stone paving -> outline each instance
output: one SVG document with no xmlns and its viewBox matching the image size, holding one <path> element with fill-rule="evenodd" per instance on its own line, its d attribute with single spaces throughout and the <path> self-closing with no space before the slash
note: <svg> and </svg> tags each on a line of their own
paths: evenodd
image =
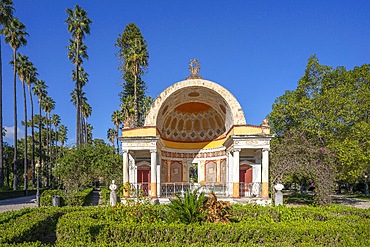
<svg viewBox="0 0 370 247">
<path fill-rule="evenodd" d="M 37 206 L 36 201 L 36 196 L 35 195 L 31 196 L 21 197 L 3 200 L 0 200 L 0 213 L 8 211 L 17 210 L 19 210 L 25 208 L 32 208 Z"/>
<path fill-rule="evenodd" d="M 22 197 L 3 200 L 0 200 L 0 213 L 8 211 L 17 210 L 19 210 L 25 208 L 33 208 L 37 206 L 36 203 L 36 198 L 33 194 L 33 196 Z M 349 198 L 339 195 L 334 195 L 333 198 L 333 202 L 336 203 L 354 207 L 356 208 L 365 209 L 369 209 L 370 207 L 370 201 L 368 200 L 364 200 L 353 198 Z M 92 205 L 98 205 L 99 197 L 99 191 L 94 191 L 94 199 L 92 203 Z M 293 205 L 287 205 L 290 206 L 295 206 Z"/>
</svg>

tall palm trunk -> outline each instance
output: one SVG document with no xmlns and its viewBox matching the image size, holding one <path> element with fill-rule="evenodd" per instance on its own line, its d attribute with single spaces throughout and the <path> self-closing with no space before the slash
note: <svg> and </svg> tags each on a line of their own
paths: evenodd
<svg viewBox="0 0 370 247">
<path fill-rule="evenodd" d="M 117 150 L 117 154 L 119 154 L 120 147 L 119 146 L 119 141 L 118 137 L 119 133 L 118 135 L 119 131 L 119 127 L 120 126 L 116 125 L 116 136 Z"/>
<path fill-rule="evenodd" d="M 55 133 L 56 137 L 55 144 L 55 164 L 57 164 L 58 158 L 58 135 L 57 126 L 55 126 Z"/>
<path fill-rule="evenodd" d="M 77 146 L 81 145 L 82 141 L 81 137 L 82 132 L 81 129 L 82 125 L 81 116 L 81 86 L 79 80 L 79 68 L 78 61 L 76 61 L 76 78 L 77 94 L 77 98 L 76 117 L 76 138 Z M 76 54 L 78 57 L 79 51 L 79 43 L 77 40 Z"/>
<path fill-rule="evenodd" d="M 138 125 L 138 114 L 137 97 L 137 76 L 135 73 L 134 80 L 135 78 L 134 83 L 134 119 L 135 117 L 134 122 L 134 127 L 137 127 Z M 118 136 L 118 133 L 117 134 Z"/>
<path fill-rule="evenodd" d="M 24 187 L 25 195 L 28 196 L 28 171 L 27 152 L 27 110 L 26 93 L 25 84 L 23 80 L 22 83 L 23 94 L 24 112 L 24 123 L 25 121 L 24 130 L 25 135 L 24 138 Z"/>
<path fill-rule="evenodd" d="M 42 129 L 42 118 L 41 105 L 42 97 L 40 97 L 39 100 L 39 117 L 40 115 L 39 120 L 39 160 L 40 168 L 43 168 L 42 161 L 42 133 L 41 135 Z"/>
<path fill-rule="evenodd" d="M 17 142 L 17 97 L 16 73 L 17 68 L 16 59 L 16 49 L 13 49 L 13 70 L 14 68 L 13 75 L 13 86 L 14 106 L 14 148 L 13 167 L 13 173 L 14 177 L 13 182 L 13 190 L 16 190 L 17 188 Z"/>
<path fill-rule="evenodd" d="M 88 131 L 87 126 L 88 122 L 87 124 L 87 118 L 83 118 L 84 122 L 84 129 L 83 127 L 84 131 L 85 138 L 84 141 L 86 143 L 88 143 Z"/>
<path fill-rule="evenodd" d="M 0 187 L 3 187 L 4 185 L 4 171 L 3 152 L 3 137 L 2 132 L 3 128 L 2 113 L 2 58 L 1 53 L 2 55 L 1 42 L 1 36 L 0 38 L 0 132 L 1 130 L 0 139 Z"/>
<path fill-rule="evenodd" d="M 32 93 L 29 85 L 28 84 L 28 89 L 29 93 L 31 108 L 31 126 L 32 142 L 31 159 L 31 175 L 32 183 L 35 187 L 35 152 L 34 135 L 34 109 Z"/>
<path fill-rule="evenodd" d="M 49 157 L 48 164 L 48 185 L 49 189 L 51 187 L 52 179 L 52 167 L 51 163 L 52 159 L 51 156 L 52 158 L 51 141 L 51 123 L 50 112 L 48 112 L 47 115 L 47 138 L 48 140 L 47 145 Z"/>
</svg>

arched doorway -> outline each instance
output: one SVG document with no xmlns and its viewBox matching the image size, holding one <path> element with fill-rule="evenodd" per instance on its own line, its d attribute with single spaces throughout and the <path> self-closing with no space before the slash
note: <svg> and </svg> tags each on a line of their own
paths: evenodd
<svg viewBox="0 0 370 247">
<path fill-rule="evenodd" d="M 239 192 L 240 196 L 249 196 L 251 188 L 250 187 L 252 183 L 252 166 L 251 166 L 247 164 L 242 164 L 240 165 L 239 176 L 239 180 L 240 184 L 239 188 L 240 190 Z"/>
<path fill-rule="evenodd" d="M 137 171 L 137 179 L 138 189 L 142 191 L 144 196 L 148 196 L 149 194 L 151 179 L 151 170 L 149 165 L 145 164 L 141 165 L 139 165 Z"/>
</svg>

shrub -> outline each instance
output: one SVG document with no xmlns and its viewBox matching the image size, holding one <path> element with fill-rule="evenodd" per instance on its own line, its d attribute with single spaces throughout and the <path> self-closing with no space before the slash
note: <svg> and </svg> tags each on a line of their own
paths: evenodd
<svg viewBox="0 0 370 247">
<path fill-rule="evenodd" d="M 89 205 L 91 201 L 91 197 L 93 190 L 93 188 L 87 188 L 87 189 L 80 191 L 73 192 L 71 191 L 66 195 L 66 199 L 67 205 L 72 206 L 84 206 Z"/>
<path fill-rule="evenodd" d="M 204 192 L 197 194 L 199 189 L 197 189 L 192 192 L 188 189 L 185 193 L 183 199 L 180 195 L 176 194 L 176 199 L 170 199 L 170 203 L 168 206 L 168 215 L 167 219 L 169 222 L 178 221 L 187 224 L 201 222 L 205 219 L 206 213 L 204 204 L 207 199 L 204 194 Z"/>
<path fill-rule="evenodd" d="M 51 206 L 52 204 L 52 197 L 55 196 L 60 196 L 61 203 L 61 207 L 62 206 L 66 204 L 66 196 L 64 192 L 65 191 L 59 190 L 46 190 L 41 194 L 40 201 L 40 205 L 45 206 Z"/>
</svg>

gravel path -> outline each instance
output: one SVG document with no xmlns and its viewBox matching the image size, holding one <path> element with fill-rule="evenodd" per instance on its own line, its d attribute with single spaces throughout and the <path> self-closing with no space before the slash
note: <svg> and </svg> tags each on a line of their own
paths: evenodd
<svg viewBox="0 0 370 247">
<path fill-rule="evenodd" d="M 0 200 L 0 213 L 8 211 L 17 210 L 19 210 L 25 208 L 32 208 L 37 206 L 35 200 L 36 202 L 36 196 L 32 196 L 22 197 L 3 200 Z M 356 208 L 365 209 L 369 209 L 370 207 L 370 200 L 364 200 L 353 198 L 348 198 L 344 196 L 340 195 L 333 195 L 333 202 L 336 203 L 354 207 Z M 293 205 L 289 205 L 288 203 L 288 206 L 295 206 Z M 99 192 L 95 193 L 98 194 Z M 95 205 L 97 204 L 92 204 Z"/>
<path fill-rule="evenodd" d="M 370 207 L 370 200 L 365 200 L 354 198 L 349 198 L 342 195 L 333 195 L 332 198 L 334 203 L 342 204 L 345 205 L 350 206 L 361 209 L 369 209 Z"/>
<path fill-rule="evenodd" d="M 21 197 L 3 200 L 0 200 L 0 213 L 8 211 L 17 210 L 19 210 L 25 208 L 32 208 L 37 206 L 36 203 L 36 196 L 35 195 L 31 196 Z"/>
</svg>

